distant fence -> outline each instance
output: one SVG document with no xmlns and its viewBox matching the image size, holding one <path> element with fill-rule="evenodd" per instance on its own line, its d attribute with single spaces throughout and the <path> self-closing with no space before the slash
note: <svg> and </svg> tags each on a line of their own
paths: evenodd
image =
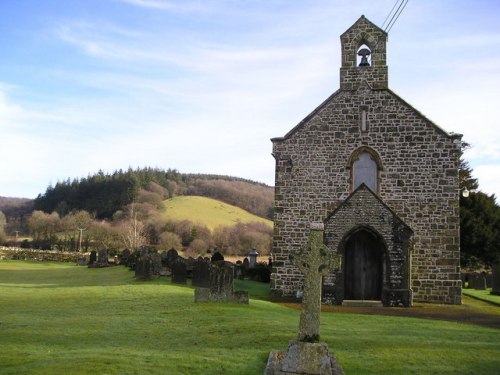
<svg viewBox="0 0 500 375">
<path fill-rule="evenodd" d="M 58 251 L 38 250 L 10 247 L 6 247 L 0 246 L 0 260 L 19 260 L 42 261 L 69 262 L 76 262 L 80 258 L 88 256 L 88 254 L 81 253 L 77 252 L 62 252 Z"/>
</svg>

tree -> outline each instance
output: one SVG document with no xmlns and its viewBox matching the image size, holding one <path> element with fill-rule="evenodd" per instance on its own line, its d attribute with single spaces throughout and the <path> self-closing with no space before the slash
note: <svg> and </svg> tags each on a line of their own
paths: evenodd
<svg viewBox="0 0 500 375">
<path fill-rule="evenodd" d="M 128 218 L 121 223 L 118 228 L 119 235 L 121 239 L 124 246 L 132 251 L 135 251 L 139 249 L 147 243 L 146 233 L 145 226 L 142 221 L 138 220 L 135 210 L 134 204 L 131 204 L 129 210 L 129 214 Z"/>
<path fill-rule="evenodd" d="M 460 231 L 461 265 L 464 267 L 470 267 L 474 268 L 483 265 L 492 265 L 500 261 L 500 207 L 498 206 L 494 195 L 488 195 L 479 191 L 473 192 L 479 188 L 478 180 L 472 177 L 472 169 L 467 162 L 461 157 L 460 161 L 459 180 L 460 191 L 467 189 L 470 193 L 468 197 L 460 196 Z M 463 141 L 462 146 L 462 155 L 464 151 L 471 146 Z"/>
<path fill-rule="evenodd" d="M 460 197 L 460 216 L 461 226 L 460 230 L 461 238 L 461 265 L 467 267 L 477 267 L 481 265 L 494 265 L 500 261 L 500 208 L 496 203 L 494 195 L 488 195 L 482 192 L 471 192 L 468 198 Z"/>
<path fill-rule="evenodd" d="M 164 249 L 168 249 L 169 250 L 173 248 L 177 250 L 181 250 L 182 249 L 182 245 L 180 236 L 172 232 L 163 232 L 160 236 L 160 244 Z"/>
<path fill-rule="evenodd" d="M 28 221 L 28 224 L 31 232 L 34 239 L 34 246 L 38 248 L 46 249 L 50 250 L 55 243 L 57 239 L 56 234 L 60 229 L 60 220 L 59 215 L 55 212 L 48 214 L 41 211 L 34 211 Z"/>
</svg>

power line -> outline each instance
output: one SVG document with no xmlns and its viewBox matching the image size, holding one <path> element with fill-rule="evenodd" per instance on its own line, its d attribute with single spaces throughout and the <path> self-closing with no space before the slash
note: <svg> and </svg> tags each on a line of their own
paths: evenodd
<svg viewBox="0 0 500 375">
<path fill-rule="evenodd" d="M 409 0 L 402 0 L 398 7 L 396 11 L 387 25 L 385 30 L 388 34 L 394 25 L 405 8 Z"/>
<path fill-rule="evenodd" d="M 382 24 L 381 28 L 384 28 L 384 26 L 389 18 L 396 7 L 398 3 L 401 0 L 396 0 L 396 3 L 395 1 L 394 5 L 391 10 Z"/>
</svg>

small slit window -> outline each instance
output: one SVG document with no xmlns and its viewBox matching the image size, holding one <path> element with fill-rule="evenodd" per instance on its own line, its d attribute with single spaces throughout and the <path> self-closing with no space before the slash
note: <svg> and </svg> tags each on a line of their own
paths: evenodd
<svg viewBox="0 0 500 375">
<path fill-rule="evenodd" d="M 368 130 L 368 116 L 367 111 L 366 109 L 362 109 L 360 115 L 360 130 L 363 132 L 367 132 Z"/>
</svg>

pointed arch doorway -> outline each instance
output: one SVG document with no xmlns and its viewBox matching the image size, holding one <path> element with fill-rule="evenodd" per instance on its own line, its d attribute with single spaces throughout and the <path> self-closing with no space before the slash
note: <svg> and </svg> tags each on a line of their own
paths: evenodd
<svg viewBox="0 0 500 375">
<path fill-rule="evenodd" d="M 361 229 L 350 235 L 345 244 L 344 263 L 344 298 L 347 300 L 375 300 L 380 301 L 382 297 L 382 292 L 384 268 L 384 251 L 385 247 L 381 239 L 371 232 L 365 229 Z"/>
</svg>

